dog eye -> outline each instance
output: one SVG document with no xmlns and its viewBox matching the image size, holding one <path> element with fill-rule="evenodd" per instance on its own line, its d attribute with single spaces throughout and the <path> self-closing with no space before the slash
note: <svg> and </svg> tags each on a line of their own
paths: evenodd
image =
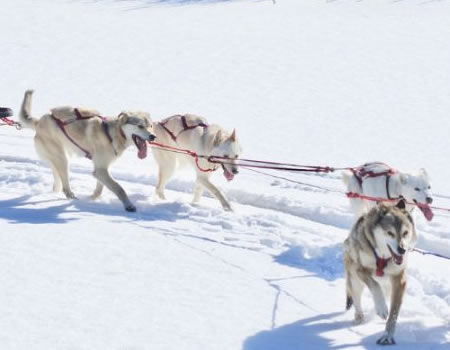
<svg viewBox="0 0 450 350">
<path fill-rule="evenodd" d="M 390 231 L 387 232 L 390 237 L 394 238 L 396 236 Z"/>
<path fill-rule="evenodd" d="M 420 191 L 420 188 L 416 187 L 413 189 L 416 191 Z"/>
<path fill-rule="evenodd" d="M 431 189 L 431 186 L 428 186 L 427 189 Z"/>
<path fill-rule="evenodd" d="M 235 155 L 236 160 L 239 156 L 237 155 Z"/>
<path fill-rule="evenodd" d="M 406 231 L 403 233 L 403 237 L 406 237 L 407 236 L 409 232 L 407 231 Z"/>
<path fill-rule="evenodd" d="M 229 155 L 225 155 L 222 157 L 226 158 L 229 158 Z"/>
</svg>

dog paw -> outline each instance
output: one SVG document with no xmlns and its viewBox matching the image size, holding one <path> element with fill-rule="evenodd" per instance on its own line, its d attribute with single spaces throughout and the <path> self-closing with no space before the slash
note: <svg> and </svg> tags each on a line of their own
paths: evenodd
<svg viewBox="0 0 450 350">
<path fill-rule="evenodd" d="M 67 199 L 78 199 L 73 192 L 69 191 L 64 191 L 64 193 Z"/>
<path fill-rule="evenodd" d="M 376 314 L 384 320 L 385 320 L 388 318 L 389 312 L 386 304 L 384 301 L 376 304 Z"/>
<path fill-rule="evenodd" d="M 231 206 L 229 205 L 225 205 L 224 204 L 223 209 L 228 212 L 233 212 L 233 210 Z"/>
<path fill-rule="evenodd" d="M 355 325 L 359 325 L 363 323 L 364 321 L 364 315 L 361 313 L 355 313 L 355 317 L 353 322 Z"/>
<path fill-rule="evenodd" d="M 131 212 L 136 212 L 136 207 L 133 205 L 131 204 L 125 207 L 125 209 L 126 211 Z"/>
<path fill-rule="evenodd" d="M 386 333 L 384 335 L 378 339 L 376 343 L 380 345 L 395 345 L 396 343 L 393 337 Z"/>
</svg>

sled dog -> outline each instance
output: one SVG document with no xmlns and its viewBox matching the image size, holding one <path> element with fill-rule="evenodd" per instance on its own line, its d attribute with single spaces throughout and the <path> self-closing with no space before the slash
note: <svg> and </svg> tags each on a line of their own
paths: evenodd
<svg viewBox="0 0 450 350">
<path fill-rule="evenodd" d="M 397 320 L 406 286 L 406 271 L 408 252 L 414 248 L 417 237 L 413 221 L 410 215 L 405 209 L 405 204 L 402 199 L 396 206 L 387 206 L 380 203 L 358 219 L 344 243 L 344 252 L 343 256 L 346 278 L 346 310 L 350 309 L 353 304 L 355 308 L 355 323 L 361 323 L 364 319 L 361 303 L 361 295 L 366 285 L 371 293 L 375 304 L 376 314 L 387 321 L 384 334 L 378 339 L 377 343 L 382 345 L 395 344 L 394 335 Z M 391 304 L 389 313 L 386 303 L 384 292 L 389 287 L 391 291 Z"/>
<path fill-rule="evenodd" d="M 372 162 L 363 165 L 343 173 L 343 180 L 346 186 L 347 192 L 383 199 L 399 199 L 403 198 L 409 203 L 415 203 L 428 221 L 432 221 L 433 213 L 429 205 L 433 202 L 429 177 L 425 169 L 419 169 L 418 171 L 411 173 L 400 172 L 383 163 L 377 162 Z M 355 198 L 350 198 L 350 203 L 356 218 L 369 211 L 377 202 Z M 407 204 L 407 209 L 410 213 L 416 205 Z M 393 201 L 394 205 L 397 202 Z"/>
<path fill-rule="evenodd" d="M 31 108 L 32 90 L 27 90 L 25 94 L 19 116 L 20 121 L 24 126 L 34 129 L 36 133 L 34 139 L 37 152 L 41 158 L 49 163 L 53 172 L 54 180 L 53 190 L 58 192 L 62 189 L 68 200 L 76 198 L 70 187 L 68 175 L 68 161 L 70 156 L 84 156 L 92 160 L 94 167 L 93 175 L 97 180 L 96 188 L 91 198 L 95 199 L 100 196 L 104 186 L 111 190 L 121 201 L 127 211 L 134 212 L 136 208 L 129 199 L 125 191 L 109 174 L 108 167 L 123 153 L 125 149 L 133 144 L 138 148 L 138 158 L 145 158 L 147 154 L 147 142 L 155 139 L 152 122 L 148 114 L 144 112 L 121 112 L 118 117 L 107 120 L 101 117 L 97 111 L 70 107 L 59 107 L 53 109 L 39 119 L 31 117 Z"/>
<path fill-rule="evenodd" d="M 226 180 L 231 181 L 238 172 L 238 166 L 236 160 L 241 152 L 241 148 L 237 138 L 235 129 L 231 134 L 217 125 L 208 125 L 206 119 L 195 115 L 188 114 L 184 115 L 174 115 L 155 124 L 154 129 L 158 142 L 165 145 L 190 150 L 200 155 L 224 157 L 226 162 L 221 165 L 210 162 L 204 158 L 199 158 L 197 163 L 191 156 L 166 151 L 152 147 L 153 154 L 159 168 L 158 179 L 156 189 L 156 193 L 161 199 L 165 199 L 164 187 L 179 165 L 189 165 L 196 170 L 196 181 L 193 200 L 194 204 L 199 201 L 205 189 L 218 199 L 225 210 L 231 210 L 230 204 L 224 195 L 210 180 L 211 174 L 221 167 Z"/>
</svg>

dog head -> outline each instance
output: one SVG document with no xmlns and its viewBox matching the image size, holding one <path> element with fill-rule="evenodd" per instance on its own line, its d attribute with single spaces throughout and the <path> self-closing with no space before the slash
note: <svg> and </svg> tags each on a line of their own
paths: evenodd
<svg viewBox="0 0 450 350">
<path fill-rule="evenodd" d="M 417 205 L 428 221 L 431 221 L 433 217 L 433 213 L 429 205 L 432 203 L 433 199 L 432 200 L 431 184 L 427 173 L 425 169 L 421 169 L 414 173 L 408 174 L 404 173 L 400 174 L 400 192 L 403 197 L 409 202 L 413 202 Z"/>
<path fill-rule="evenodd" d="M 241 148 L 236 135 L 236 131 L 234 129 L 231 135 L 226 135 L 223 131 L 219 129 L 214 139 L 214 147 L 211 153 L 213 155 L 222 158 L 224 158 L 222 163 L 223 173 L 226 179 L 230 181 L 239 173 L 237 161 L 241 152 Z"/>
<path fill-rule="evenodd" d="M 392 257 L 393 262 L 398 265 L 402 264 L 404 255 L 415 246 L 417 238 L 413 221 L 411 215 L 405 210 L 405 203 L 402 199 L 396 206 L 387 206 L 383 204 L 379 204 L 367 214 L 369 218 L 366 223 L 366 227 L 367 237 L 375 249 L 379 257 L 386 258 Z"/>
<path fill-rule="evenodd" d="M 138 112 L 124 111 L 120 113 L 118 118 L 119 122 L 119 126 L 123 133 L 126 139 L 127 144 L 135 144 L 138 150 L 138 156 L 141 160 L 147 156 L 147 141 L 153 141 L 156 137 L 153 130 L 153 124 L 148 113 L 144 112 Z"/>
</svg>

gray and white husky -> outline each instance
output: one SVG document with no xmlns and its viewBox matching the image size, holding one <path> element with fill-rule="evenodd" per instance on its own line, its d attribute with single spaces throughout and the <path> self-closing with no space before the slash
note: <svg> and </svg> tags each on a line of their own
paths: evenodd
<svg viewBox="0 0 450 350">
<path fill-rule="evenodd" d="M 343 257 L 346 276 L 346 292 L 347 296 L 346 309 L 350 309 L 353 304 L 355 308 L 355 323 L 361 323 L 364 319 L 361 303 L 361 294 L 366 286 L 372 295 L 375 304 L 376 314 L 387 321 L 384 334 L 378 339 L 377 343 L 382 345 L 395 344 L 394 336 L 396 324 L 405 291 L 407 279 L 406 272 L 408 252 L 414 248 L 417 238 L 414 224 L 410 215 L 405 209 L 404 201 L 400 201 L 396 206 L 387 206 L 383 204 L 378 204 L 356 222 L 344 244 L 344 252 Z M 391 290 L 391 303 L 389 312 L 385 299 L 385 292 Z"/>
<path fill-rule="evenodd" d="M 104 186 L 111 190 L 121 201 L 127 211 L 135 211 L 136 207 L 132 204 L 123 188 L 110 176 L 108 169 L 111 163 L 118 159 L 125 149 L 134 144 L 138 148 L 138 158 L 145 158 L 147 154 L 147 141 L 154 141 L 153 125 L 148 113 L 142 112 L 121 112 L 117 118 L 103 119 L 97 111 L 70 107 L 61 107 L 55 108 L 38 119 L 31 116 L 31 101 L 33 90 L 28 90 L 25 94 L 19 116 L 20 121 L 23 126 L 36 130 L 34 141 L 37 152 L 41 158 L 49 163 L 53 171 L 54 179 L 54 192 L 62 190 L 68 199 L 76 198 L 70 187 L 68 173 L 70 156 L 83 156 L 92 160 L 94 167 L 93 175 L 97 180 L 97 185 L 92 197 L 94 199 L 101 195 Z"/>
<path fill-rule="evenodd" d="M 154 130 L 158 143 L 182 149 L 186 149 L 207 157 L 211 156 L 222 157 L 225 162 L 221 165 L 209 162 L 207 158 L 199 158 L 197 163 L 194 158 L 187 155 L 159 149 L 152 147 L 154 157 L 159 167 L 158 180 L 156 188 L 156 193 L 161 199 L 165 199 L 164 189 L 167 182 L 180 165 L 188 165 L 196 170 L 196 181 L 193 202 L 198 202 L 203 194 L 204 189 L 208 190 L 214 197 L 218 199 L 225 210 L 231 210 L 231 205 L 224 195 L 210 180 L 212 173 L 221 168 L 226 179 L 230 182 L 238 172 L 237 159 L 242 151 L 234 129 L 230 134 L 218 125 L 208 124 L 205 118 L 190 114 L 184 115 L 174 115 L 155 124 Z"/>
</svg>

